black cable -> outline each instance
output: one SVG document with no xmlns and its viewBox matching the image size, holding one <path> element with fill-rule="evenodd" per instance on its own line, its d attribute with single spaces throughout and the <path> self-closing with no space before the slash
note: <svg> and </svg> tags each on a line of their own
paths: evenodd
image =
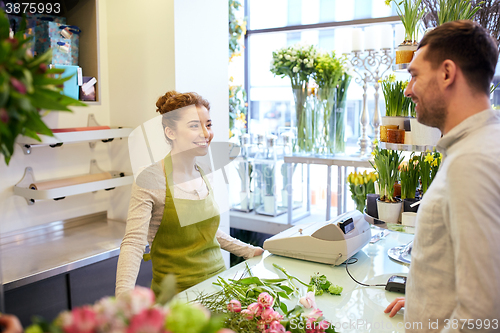
<svg viewBox="0 0 500 333">
<path fill-rule="evenodd" d="M 356 280 L 350 273 L 348 269 L 348 265 L 350 264 L 354 264 L 359 260 L 356 258 L 350 258 L 345 261 L 346 269 L 346 270 L 349 276 L 357 283 L 361 285 L 370 287 L 375 286 L 386 287 L 386 284 L 380 284 L 370 285 L 362 283 Z M 350 259 L 354 259 L 356 261 L 352 262 L 349 262 Z"/>
</svg>

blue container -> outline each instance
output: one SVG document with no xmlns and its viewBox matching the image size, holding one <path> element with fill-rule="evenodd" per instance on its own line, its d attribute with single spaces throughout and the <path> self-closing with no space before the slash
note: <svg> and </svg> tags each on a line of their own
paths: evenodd
<svg viewBox="0 0 500 333">
<path fill-rule="evenodd" d="M 77 100 L 79 99 L 79 82 L 78 77 L 79 73 L 78 72 L 79 66 L 68 65 L 64 65 L 54 64 L 54 68 L 65 69 L 65 71 L 62 75 L 63 78 L 73 75 L 68 81 L 64 82 L 63 94 L 69 97 L 73 98 Z"/>
</svg>

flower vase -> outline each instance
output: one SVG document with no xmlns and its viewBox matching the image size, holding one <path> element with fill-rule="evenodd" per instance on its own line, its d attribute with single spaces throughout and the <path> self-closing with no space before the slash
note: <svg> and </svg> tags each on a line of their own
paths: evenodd
<svg viewBox="0 0 500 333">
<path fill-rule="evenodd" d="M 335 110 L 332 114 L 330 120 L 331 121 L 330 128 L 330 140 L 334 142 L 332 149 L 330 153 L 334 154 L 341 153 L 345 153 L 345 126 L 346 118 L 345 120 L 346 110 L 346 104 L 345 100 L 337 103 Z"/>
<path fill-rule="evenodd" d="M 312 108 L 311 105 L 311 101 L 308 97 L 307 85 L 299 88 L 293 88 L 293 92 L 295 104 L 296 119 L 297 135 L 297 139 L 294 146 L 294 153 L 299 154 L 307 154 L 311 152 L 313 147 L 312 140 L 312 129 L 311 118 L 310 113 Z"/>
<path fill-rule="evenodd" d="M 330 131 L 335 131 L 335 126 L 331 125 L 332 119 L 332 114 L 335 108 L 335 88 L 330 88 L 326 87 L 324 88 L 318 88 L 315 100 L 315 108 L 313 126 L 314 126 L 313 137 L 315 141 L 315 153 L 323 155 L 326 154 L 333 154 L 335 150 L 335 140 L 330 140 L 330 136 L 334 137 L 336 135 Z"/>
<path fill-rule="evenodd" d="M 387 202 L 377 199 L 378 218 L 386 223 L 390 223 L 397 224 L 399 220 L 400 215 L 402 206 L 402 202 L 400 199 L 396 202 Z"/>
</svg>

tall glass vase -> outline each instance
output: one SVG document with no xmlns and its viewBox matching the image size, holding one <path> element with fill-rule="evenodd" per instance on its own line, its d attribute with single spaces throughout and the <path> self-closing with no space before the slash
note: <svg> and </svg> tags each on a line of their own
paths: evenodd
<svg viewBox="0 0 500 333">
<path fill-rule="evenodd" d="M 332 153 L 334 154 L 343 153 L 345 152 L 345 136 L 346 114 L 346 105 L 345 100 L 335 105 L 335 112 L 332 112 L 331 121 L 332 126 L 336 127 L 332 131 L 331 136 L 331 140 L 334 141 L 334 145 Z"/>
<path fill-rule="evenodd" d="M 315 118 L 313 122 L 314 127 L 313 136 L 315 140 L 315 153 L 323 155 L 328 154 L 332 154 L 334 151 L 335 141 L 330 139 L 331 131 L 335 130 L 335 126 L 331 126 L 331 116 L 335 106 L 335 88 L 323 87 L 325 88 L 318 88 L 317 91 L 314 106 L 314 116 Z"/>
<path fill-rule="evenodd" d="M 312 136 L 312 130 L 311 113 L 312 109 L 311 104 L 311 100 L 308 96 L 308 92 L 307 85 L 302 85 L 304 86 L 298 88 L 296 87 L 293 88 L 293 92 L 295 104 L 296 118 L 297 135 L 297 139 L 294 145 L 294 153 L 301 154 L 308 154 L 312 151 L 313 147 Z"/>
</svg>

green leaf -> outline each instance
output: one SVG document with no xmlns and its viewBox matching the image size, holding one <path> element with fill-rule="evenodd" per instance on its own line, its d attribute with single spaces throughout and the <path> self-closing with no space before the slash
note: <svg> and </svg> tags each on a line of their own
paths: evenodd
<svg viewBox="0 0 500 333">
<path fill-rule="evenodd" d="M 3 40 L 9 38 L 9 31 L 10 25 L 8 19 L 4 13 L 3 10 L 0 10 L 0 40 Z"/>
<path fill-rule="evenodd" d="M 41 140 L 41 139 L 36 132 L 26 127 L 25 126 L 23 135 L 34 139 L 40 142 Z"/>
<path fill-rule="evenodd" d="M 280 278 L 278 279 L 260 279 L 262 282 L 267 283 L 277 283 L 282 282 L 287 280 L 288 279 Z"/>
<path fill-rule="evenodd" d="M 290 297 L 284 292 L 277 292 L 277 296 L 278 295 L 283 298 L 290 300 Z"/>
<path fill-rule="evenodd" d="M 27 128 L 37 132 L 37 133 L 50 136 L 54 136 L 52 132 L 42 120 L 38 112 L 30 112 L 28 113 L 27 114 L 28 120 L 25 125 L 25 128 Z"/>
<path fill-rule="evenodd" d="M 64 105 L 43 93 L 38 89 L 32 94 L 28 95 L 33 105 L 34 106 L 39 109 L 45 109 L 53 111 L 55 110 L 60 111 L 72 111 L 69 109 Z"/>
<path fill-rule="evenodd" d="M 280 304 L 280 308 L 283 312 L 285 315 L 288 311 L 287 307 L 285 303 L 281 302 Z"/>
</svg>

